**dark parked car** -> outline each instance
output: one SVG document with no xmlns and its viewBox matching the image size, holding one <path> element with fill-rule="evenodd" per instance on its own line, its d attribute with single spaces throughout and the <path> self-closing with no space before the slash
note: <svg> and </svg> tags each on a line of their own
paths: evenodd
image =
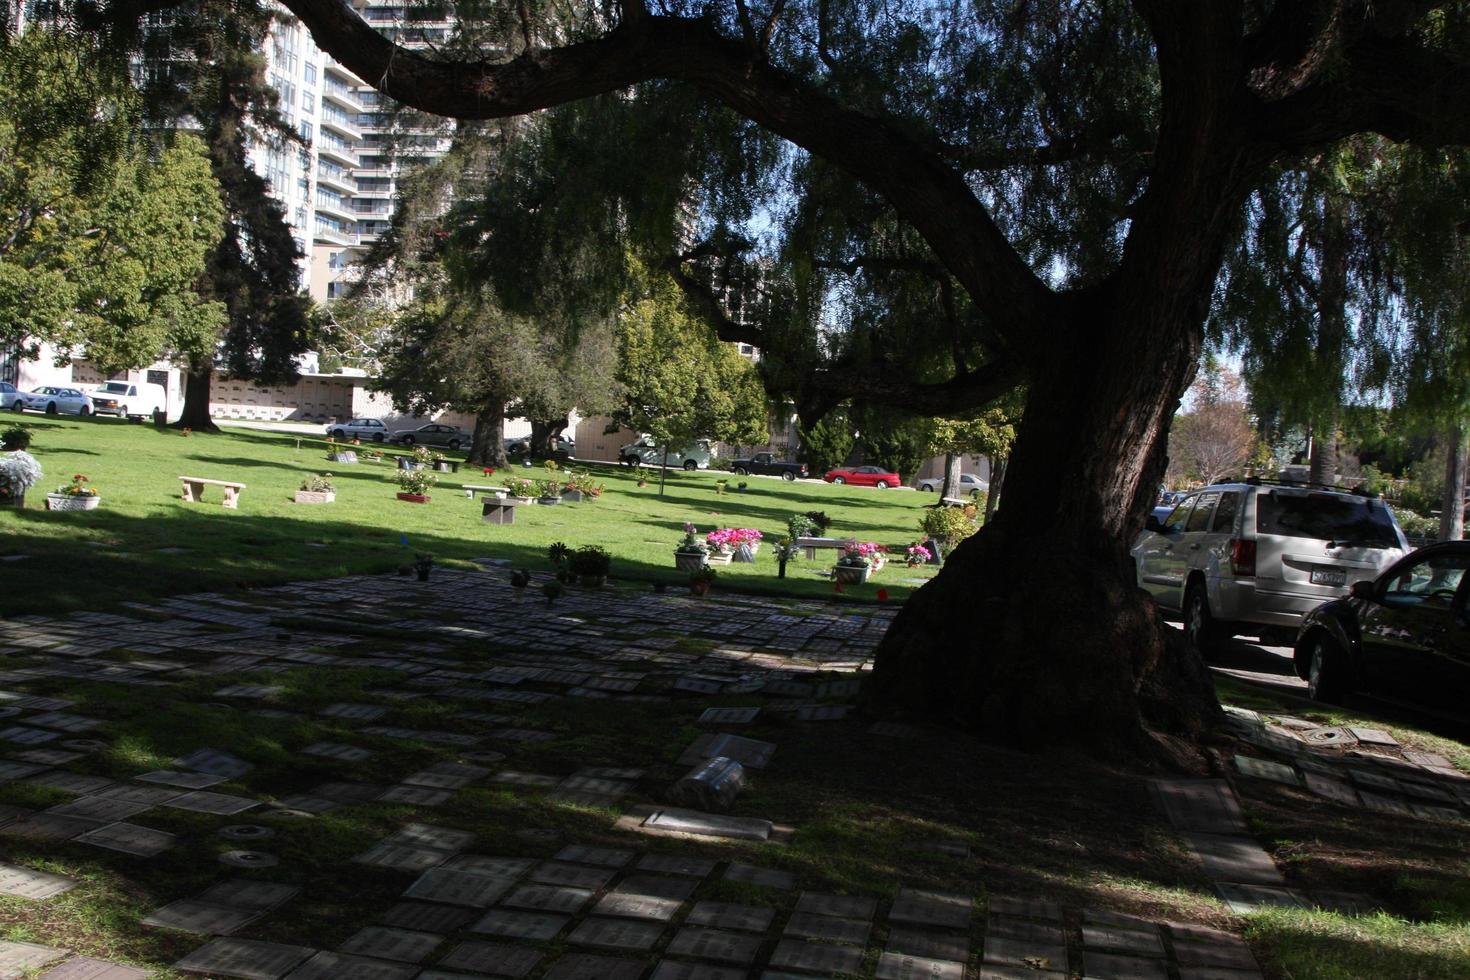
<svg viewBox="0 0 1470 980">
<path fill-rule="evenodd" d="M 808 475 L 808 464 L 778 461 L 772 452 L 758 452 L 748 459 L 737 459 L 732 462 L 731 467 L 734 474 L 739 475 L 753 474 L 762 475 L 776 475 L 789 482 Z"/>
<path fill-rule="evenodd" d="M 411 430 L 401 431 L 393 433 L 388 440 L 392 443 L 410 446 L 417 444 L 444 446 L 452 450 L 458 449 L 462 446 L 470 446 L 473 441 L 473 434 L 453 426 L 437 423 L 430 423 Z"/>
<path fill-rule="evenodd" d="M 1324 604 L 1306 615 L 1295 646 L 1296 673 L 1308 682 L 1310 697 L 1332 704 L 1352 690 L 1385 695 L 1464 714 L 1470 690 L 1470 618 L 1467 614 L 1467 571 L 1470 567 L 1470 541 L 1438 543 L 1412 552 L 1389 567 L 1376 580 L 1355 582 L 1348 596 Z"/>
</svg>

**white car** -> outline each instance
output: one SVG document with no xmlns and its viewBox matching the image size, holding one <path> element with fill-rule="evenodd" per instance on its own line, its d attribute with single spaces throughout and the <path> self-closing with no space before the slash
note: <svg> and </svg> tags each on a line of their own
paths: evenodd
<svg viewBox="0 0 1470 980">
<path fill-rule="evenodd" d="M 0 382 L 0 409 L 8 409 L 16 411 L 22 411 L 24 407 L 23 402 L 23 394 L 14 385 L 7 382 Z"/>
<path fill-rule="evenodd" d="M 988 483 L 972 474 L 964 473 L 960 477 L 957 495 L 966 494 L 972 496 L 977 496 L 982 493 L 988 493 Z M 940 476 L 926 478 L 918 481 L 918 490 L 936 493 L 944 484 L 944 478 Z"/>
<path fill-rule="evenodd" d="M 22 393 L 22 404 L 17 405 L 16 410 L 28 409 L 35 411 L 42 411 L 49 415 L 64 414 L 73 414 L 86 417 L 93 413 L 92 399 L 79 389 L 53 386 L 42 386 L 30 392 Z"/>
<path fill-rule="evenodd" d="M 345 422 L 328 423 L 325 427 L 326 434 L 338 440 L 348 440 L 354 437 L 367 441 L 382 442 L 389 438 L 391 434 L 384 422 L 379 419 L 369 418 L 355 418 Z"/>
<path fill-rule="evenodd" d="M 651 437 L 645 435 L 638 441 L 621 447 L 618 454 L 619 463 L 629 466 L 640 464 L 655 466 L 662 466 L 666 457 L 669 466 L 690 471 L 709 468 L 713 455 L 710 440 L 700 439 L 693 446 L 666 449 L 656 446 Z"/>
</svg>

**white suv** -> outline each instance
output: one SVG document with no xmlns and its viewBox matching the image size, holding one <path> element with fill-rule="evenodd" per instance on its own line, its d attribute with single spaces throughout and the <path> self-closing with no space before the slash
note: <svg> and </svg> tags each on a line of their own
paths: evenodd
<svg viewBox="0 0 1470 980">
<path fill-rule="evenodd" d="M 1207 649 L 1213 642 L 1235 633 L 1293 636 L 1306 612 L 1346 593 L 1353 582 L 1372 578 L 1407 552 L 1408 544 L 1390 509 L 1382 501 L 1353 492 L 1298 484 L 1252 481 L 1211 486 L 1189 494 L 1162 522 L 1152 518 L 1132 549 L 1138 586 L 1149 591 L 1162 608 L 1182 611 L 1187 638 L 1198 649 Z"/>
</svg>

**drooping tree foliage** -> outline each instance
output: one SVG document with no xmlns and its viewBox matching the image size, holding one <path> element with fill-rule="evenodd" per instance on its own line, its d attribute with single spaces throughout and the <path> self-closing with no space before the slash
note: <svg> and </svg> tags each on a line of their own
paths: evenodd
<svg viewBox="0 0 1470 980">
<path fill-rule="evenodd" d="M 528 213 L 522 244 L 534 254 L 557 235 L 572 272 L 622 261 L 604 239 L 643 239 L 691 296 L 703 295 L 722 336 L 762 346 L 772 390 L 789 393 L 806 422 L 859 391 L 871 402 L 948 416 L 976 410 L 1024 381 L 1025 411 L 1007 473 L 1007 504 L 902 611 L 882 644 L 869 694 L 873 708 L 950 718 L 998 738 L 1031 744 L 1073 741 L 1100 752 L 1139 753 L 1156 744 L 1148 730 L 1195 736 L 1218 714 L 1199 662 L 1166 645 L 1154 608 L 1133 586 L 1125 552 L 1163 475 L 1168 424 L 1196 368 L 1214 282 L 1247 200 L 1282 167 L 1362 132 L 1428 146 L 1470 141 L 1467 4 L 1410 0 L 982 2 L 952 9 L 906 0 L 880 6 L 819 1 L 649 5 L 643 0 L 551 7 L 458 5 L 461 15 L 490 14 L 476 58 L 400 50 L 337 0 L 285 0 L 328 52 L 402 102 L 457 118 L 506 117 L 562 105 L 531 165 L 567 149 L 580 185 L 528 176 L 505 185 Z M 588 222 L 538 226 L 533 219 L 567 205 L 558 187 L 586 190 Z M 598 129 L 623 142 L 617 171 L 577 147 L 597 144 Z M 521 288 L 575 295 L 587 279 L 521 282 Z M 732 293 L 754 314 L 733 316 Z"/>
</svg>

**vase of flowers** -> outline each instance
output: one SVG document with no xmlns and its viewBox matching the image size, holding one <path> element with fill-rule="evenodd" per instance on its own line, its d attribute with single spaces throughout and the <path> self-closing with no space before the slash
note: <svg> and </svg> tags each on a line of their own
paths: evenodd
<svg viewBox="0 0 1470 980">
<path fill-rule="evenodd" d="M 585 545 L 570 553 L 567 558 L 567 563 L 570 573 L 575 576 L 579 584 L 585 586 L 599 587 L 605 583 L 611 564 L 611 555 L 604 549 L 595 545 Z"/>
<path fill-rule="evenodd" d="M 88 477 L 83 474 L 74 474 L 71 483 L 59 487 L 53 492 L 47 494 L 47 509 L 54 511 L 79 511 L 96 509 L 100 504 L 100 492 L 90 484 Z"/>
<path fill-rule="evenodd" d="M 331 480 L 332 473 L 325 473 L 319 476 L 313 475 L 304 479 L 294 497 L 294 502 L 298 504 L 327 504 L 335 501 L 335 488 Z"/>
<path fill-rule="evenodd" d="M 905 557 L 906 564 L 910 567 L 916 567 L 929 562 L 933 556 L 932 552 L 922 544 L 915 544 L 906 548 Z"/>
<path fill-rule="evenodd" d="M 561 501 L 561 484 L 559 480 L 553 478 L 536 482 L 537 503 L 543 505 L 558 505 Z"/>
<path fill-rule="evenodd" d="M 521 504 L 530 504 L 534 502 L 536 490 L 535 484 L 531 480 L 521 477 L 511 477 L 505 481 L 509 494 L 509 498 Z"/>
<path fill-rule="evenodd" d="M 716 569 L 705 566 L 691 571 L 689 578 L 690 593 L 697 596 L 702 596 L 708 593 L 718 573 Z"/>
<path fill-rule="evenodd" d="M 24 507 L 25 492 L 37 484 L 44 475 L 41 465 L 28 453 L 22 450 L 17 450 L 0 455 L 0 506 Z"/>
<path fill-rule="evenodd" d="M 676 570 L 693 573 L 708 566 L 709 547 L 697 539 L 697 528 L 691 523 L 685 523 L 684 528 L 685 536 L 674 552 Z"/>
<path fill-rule="evenodd" d="M 725 528 L 712 532 L 706 536 L 706 541 L 713 552 L 722 557 L 725 561 L 752 562 L 758 552 L 763 535 L 760 531 L 752 528 Z"/>
<path fill-rule="evenodd" d="M 834 566 L 833 577 L 836 582 L 844 584 L 861 584 L 867 581 L 873 569 L 873 557 L 877 546 L 870 543 L 860 543 L 847 548 Z"/>
<path fill-rule="evenodd" d="M 431 472 L 421 467 L 407 470 L 400 470 L 398 474 L 398 483 L 401 491 L 397 494 L 398 499 L 415 503 L 426 503 L 431 499 L 427 492 L 436 481 L 436 476 Z"/>
</svg>

